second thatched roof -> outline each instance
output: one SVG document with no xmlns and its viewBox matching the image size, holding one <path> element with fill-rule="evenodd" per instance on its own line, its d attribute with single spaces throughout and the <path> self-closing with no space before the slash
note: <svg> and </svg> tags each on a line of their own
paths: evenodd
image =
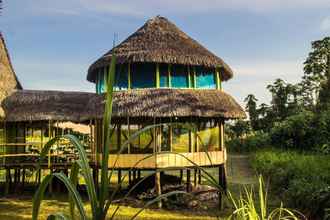
<svg viewBox="0 0 330 220">
<path fill-rule="evenodd" d="M 14 91 L 18 89 L 22 89 L 22 87 L 19 81 L 18 80 L 13 68 L 7 48 L 5 42 L 1 32 L 0 31 L 0 102 Z M 0 109 L 0 118 L 4 118 L 4 113 L 1 107 Z"/>
<path fill-rule="evenodd" d="M 150 62 L 153 63 L 181 64 L 185 65 L 209 67 L 222 69 L 222 80 L 229 80 L 233 75 L 231 68 L 220 58 L 208 50 L 196 41 L 183 32 L 174 24 L 164 17 L 157 16 L 149 20 L 139 29 L 116 47 L 105 54 L 99 59 L 91 65 L 88 71 L 87 79 L 92 82 L 95 82 L 96 78 L 97 68 L 109 65 L 112 55 L 115 51 L 118 63 Z"/>
<path fill-rule="evenodd" d="M 137 90 L 119 91 L 114 93 L 113 106 L 113 119 L 142 118 L 183 118 L 187 117 L 210 118 L 223 118 L 228 119 L 241 118 L 245 118 L 245 114 L 243 110 L 235 100 L 229 95 L 219 90 L 169 89 L 135 89 Z M 14 92 L 11 96 L 7 97 L 2 104 L 6 115 L 6 121 L 34 121 L 51 120 L 80 122 L 103 117 L 105 99 L 103 95 L 99 95 L 94 93 L 76 92 L 50 91 L 43 91 L 23 90 Z"/>
</svg>

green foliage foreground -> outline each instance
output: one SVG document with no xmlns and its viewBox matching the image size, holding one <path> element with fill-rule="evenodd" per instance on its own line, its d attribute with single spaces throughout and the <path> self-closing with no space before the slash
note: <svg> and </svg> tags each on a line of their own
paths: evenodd
<svg viewBox="0 0 330 220">
<path fill-rule="evenodd" d="M 268 202 L 267 191 L 265 191 L 265 187 L 264 182 L 262 176 L 260 176 L 259 179 L 258 198 L 255 198 L 255 194 L 253 188 L 249 189 L 246 187 L 244 187 L 244 193 L 240 195 L 239 199 L 235 199 L 229 192 L 230 199 L 233 204 L 235 209 L 233 213 L 228 219 L 247 220 L 271 220 L 275 219 L 284 220 L 297 220 L 304 217 L 303 215 L 295 211 L 290 211 L 292 210 L 283 207 L 282 202 L 280 207 L 270 210 L 268 206 Z"/>
<path fill-rule="evenodd" d="M 312 219 L 322 219 L 326 216 L 330 206 L 330 155 L 311 154 L 298 153 L 293 151 L 273 150 L 266 150 L 258 151 L 252 160 L 252 164 L 255 169 L 270 180 L 271 190 L 274 193 L 278 194 L 283 202 L 290 207 L 296 208 Z"/>
</svg>

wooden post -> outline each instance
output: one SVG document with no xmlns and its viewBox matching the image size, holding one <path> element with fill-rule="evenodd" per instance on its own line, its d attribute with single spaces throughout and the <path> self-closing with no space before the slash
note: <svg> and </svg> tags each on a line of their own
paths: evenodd
<svg viewBox="0 0 330 220">
<path fill-rule="evenodd" d="M 197 169 L 194 169 L 194 187 L 198 186 L 197 185 Z"/>
<path fill-rule="evenodd" d="M 222 209 L 222 195 L 226 193 L 227 188 L 226 177 L 225 168 L 224 164 L 222 165 L 220 165 L 218 169 L 219 169 L 219 185 L 222 187 L 223 191 L 221 192 L 219 192 L 219 208 Z"/>
<path fill-rule="evenodd" d="M 160 171 L 159 173 L 156 169 L 155 178 L 155 184 L 156 192 L 158 196 L 161 195 L 161 185 L 160 180 L 161 182 L 160 177 Z M 158 208 L 162 208 L 162 201 L 159 201 L 158 204 Z"/>
<path fill-rule="evenodd" d="M 183 181 L 183 171 L 184 170 L 180 169 L 180 185 Z"/>
<path fill-rule="evenodd" d="M 137 171 L 137 178 L 138 180 L 141 179 L 141 170 L 139 168 Z"/>
<path fill-rule="evenodd" d="M 202 175 L 201 177 L 201 171 L 199 168 L 198 173 L 198 184 L 200 185 L 202 183 L 201 179 Z"/>
<path fill-rule="evenodd" d="M 128 63 L 128 89 L 130 90 L 132 86 L 131 85 L 131 65 L 132 64 Z"/>
<path fill-rule="evenodd" d="M 6 168 L 6 180 L 4 193 L 6 196 L 9 192 L 9 190 L 11 183 L 11 179 L 10 168 Z"/>
<path fill-rule="evenodd" d="M 159 63 L 156 63 L 156 88 L 160 88 L 160 76 L 159 67 Z"/>
<path fill-rule="evenodd" d="M 223 151 L 224 149 L 224 124 L 222 120 L 219 122 L 219 124 L 220 130 L 219 128 L 220 133 L 219 138 L 220 136 L 220 151 Z"/>
<path fill-rule="evenodd" d="M 190 169 L 187 169 L 186 174 L 186 188 L 187 192 L 191 192 L 191 173 Z"/>
<path fill-rule="evenodd" d="M 131 171 L 128 171 L 128 180 L 130 187 L 132 183 Z"/>
<path fill-rule="evenodd" d="M 216 84 L 216 89 L 221 90 L 222 90 L 221 82 L 221 78 L 220 73 L 218 68 L 215 69 Z"/>
</svg>

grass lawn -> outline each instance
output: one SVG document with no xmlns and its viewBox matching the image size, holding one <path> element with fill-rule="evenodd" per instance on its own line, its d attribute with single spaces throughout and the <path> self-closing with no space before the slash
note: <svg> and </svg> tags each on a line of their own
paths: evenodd
<svg viewBox="0 0 330 220">
<path fill-rule="evenodd" d="M 8 198 L 0 199 L 0 220 L 26 220 L 31 219 L 32 207 L 31 197 L 27 198 L 23 198 L 19 199 L 15 198 Z M 184 212 L 160 210 L 155 210 L 149 209 L 144 211 L 139 215 L 138 219 L 161 219 L 165 220 L 170 219 L 186 219 L 201 220 L 205 219 L 207 220 L 216 219 L 216 218 L 203 215 L 199 216 L 189 213 L 188 211 Z M 68 207 L 68 203 L 63 201 L 50 200 L 43 201 L 39 219 L 43 220 L 47 218 L 50 213 L 62 212 L 69 213 Z M 121 206 L 116 219 L 128 219 L 138 211 L 139 211 L 139 208 L 135 208 L 123 206 Z M 90 211 L 89 206 L 86 204 L 86 208 Z"/>
<path fill-rule="evenodd" d="M 255 176 L 249 164 L 248 156 L 240 155 L 229 156 L 229 159 L 227 165 L 228 181 L 229 189 L 234 195 L 238 195 L 243 185 L 255 184 L 256 180 Z M 31 219 L 32 205 L 31 196 L 10 196 L 12 197 L 0 198 L 0 220 L 20 220 Z M 218 219 L 214 217 L 211 217 L 212 213 L 204 212 L 199 213 L 199 212 L 188 210 L 172 211 L 174 210 L 167 210 L 147 209 L 139 215 L 138 219 L 160 219 L 164 220 L 171 219 L 190 219 L 194 220 L 203 219 Z M 68 213 L 68 204 L 65 197 L 62 196 L 59 200 L 44 200 L 40 212 L 40 219 L 45 219 L 50 213 L 63 212 Z M 140 209 L 126 206 L 121 206 L 116 219 L 128 219 Z M 228 207 L 222 212 L 221 216 L 228 216 L 231 210 Z M 215 178 L 217 178 L 217 171 L 211 168 L 210 172 L 213 173 Z M 89 209 L 88 204 L 85 208 Z"/>
</svg>

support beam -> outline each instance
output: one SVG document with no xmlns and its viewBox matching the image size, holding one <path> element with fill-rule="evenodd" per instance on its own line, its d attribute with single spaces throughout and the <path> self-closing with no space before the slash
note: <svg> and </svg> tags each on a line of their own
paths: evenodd
<svg viewBox="0 0 330 220">
<path fill-rule="evenodd" d="M 156 88 L 160 88 L 160 74 L 159 67 L 159 63 L 156 63 Z"/>
<path fill-rule="evenodd" d="M 219 192 L 219 207 L 220 209 L 224 208 L 222 207 L 223 203 L 222 205 L 222 200 L 223 194 L 225 194 L 227 189 L 226 174 L 225 169 L 225 165 L 223 164 L 218 167 L 219 171 L 218 175 L 219 177 L 219 184 L 222 188 L 223 191 L 221 192 Z"/>
<path fill-rule="evenodd" d="M 189 169 L 187 169 L 186 174 L 186 188 L 187 192 L 191 192 L 192 188 L 191 190 L 191 170 Z"/>
<path fill-rule="evenodd" d="M 156 170 L 155 177 L 155 187 L 157 195 L 158 196 L 162 195 L 161 194 L 161 187 L 160 172 L 157 172 Z M 158 204 L 158 208 L 162 208 L 162 201 L 159 201 Z"/>
</svg>

